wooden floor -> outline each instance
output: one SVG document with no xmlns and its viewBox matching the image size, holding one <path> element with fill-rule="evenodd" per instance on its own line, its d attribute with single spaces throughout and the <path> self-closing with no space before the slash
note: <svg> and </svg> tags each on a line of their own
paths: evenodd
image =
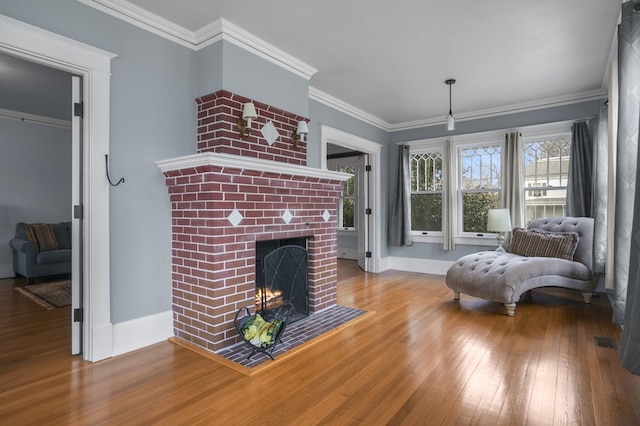
<svg viewBox="0 0 640 426">
<path fill-rule="evenodd" d="M 390 271 L 379 274 L 365 274 L 351 261 L 339 261 L 338 303 L 377 312 L 365 321 L 361 321 L 250 378 L 168 341 L 128 354 L 93 364 L 69 355 L 69 308 L 47 311 L 6 285 L 0 287 L 0 424 L 117 424 L 221 424 L 225 425 L 390 424 L 424 425 L 439 424 L 540 425 L 640 425 L 640 377 L 633 376 L 621 367 L 616 350 L 595 346 L 594 336 L 612 338 L 619 345 L 620 328 L 610 322 L 612 313 L 606 298 L 595 298 L 590 306 L 581 302 L 581 294 L 563 290 L 534 291 L 533 301 L 519 304 L 514 319 L 506 316 L 502 305 L 465 296 L 457 304 L 440 276 Z"/>
</svg>

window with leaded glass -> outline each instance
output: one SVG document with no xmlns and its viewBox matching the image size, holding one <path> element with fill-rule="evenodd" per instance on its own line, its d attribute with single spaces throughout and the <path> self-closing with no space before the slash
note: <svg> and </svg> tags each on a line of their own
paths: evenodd
<svg viewBox="0 0 640 426">
<path fill-rule="evenodd" d="M 500 193 L 502 184 L 501 167 L 501 144 L 495 144 L 485 144 L 474 146 L 459 147 L 458 151 L 459 177 L 459 195 L 462 208 L 459 213 L 462 226 L 462 233 L 486 233 L 488 210 L 500 207 Z"/>
<path fill-rule="evenodd" d="M 412 154 L 410 158 L 411 180 L 411 207 L 412 231 L 419 231 L 423 233 L 438 233 L 442 232 L 442 208 L 444 175 L 443 150 L 429 151 Z"/>
<path fill-rule="evenodd" d="M 524 189 L 525 201 L 525 220 L 527 224 L 535 218 L 550 217 L 561 217 L 565 215 L 567 183 L 571 142 L 570 134 L 546 138 L 538 138 L 525 142 L 524 151 L 525 185 Z"/>
<path fill-rule="evenodd" d="M 350 174 L 351 176 L 348 180 L 343 182 L 343 192 L 339 201 L 338 212 L 339 223 L 338 226 L 343 229 L 348 229 L 355 230 L 355 216 L 356 190 L 356 170 L 354 166 L 349 165 L 340 167 L 339 171 Z"/>
</svg>

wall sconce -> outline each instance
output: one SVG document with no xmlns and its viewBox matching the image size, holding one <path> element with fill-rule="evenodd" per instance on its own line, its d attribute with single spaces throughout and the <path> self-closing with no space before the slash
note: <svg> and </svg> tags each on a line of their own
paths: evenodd
<svg viewBox="0 0 640 426">
<path fill-rule="evenodd" d="M 297 127 L 297 131 L 292 134 L 291 139 L 294 149 L 299 149 L 299 142 L 305 142 L 305 137 L 309 132 L 308 125 L 306 121 L 303 120 L 298 122 Z"/>
<path fill-rule="evenodd" d="M 254 104 L 251 102 L 249 102 L 244 104 L 242 113 L 237 122 L 237 129 L 241 137 L 247 137 L 251 132 L 251 120 L 258 118 Z"/>
<path fill-rule="evenodd" d="M 508 232 L 512 230 L 512 228 L 509 209 L 489 209 L 488 212 L 487 231 L 494 231 L 498 233 L 497 237 L 498 246 L 495 251 L 502 252 L 506 252 L 502 245 L 503 245 L 505 238 L 502 232 Z"/>
</svg>

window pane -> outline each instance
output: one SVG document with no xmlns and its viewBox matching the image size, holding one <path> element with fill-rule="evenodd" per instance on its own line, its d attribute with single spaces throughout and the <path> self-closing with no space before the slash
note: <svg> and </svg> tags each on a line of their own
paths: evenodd
<svg viewBox="0 0 640 426">
<path fill-rule="evenodd" d="M 501 149 L 499 145 L 494 146 L 489 146 L 465 148 L 460 151 L 461 178 L 462 182 L 461 189 L 499 189 L 501 186 Z"/>
<path fill-rule="evenodd" d="M 525 143 L 524 157 L 525 163 L 525 205 L 526 211 L 525 220 L 527 225 L 532 219 L 547 217 L 557 217 L 564 216 L 566 201 L 566 189 L 568 174 L 571 139 L 570 134 L 562 137 L 550 138 Z"/>
<path fill-rule="evenodd" d="M 442 152 L 427 152 L 411 155 L 411 192 L 430 191 L 442 191 L 443 181 L 443 173 Z"/>
<path fill-rule="evenodd" d="M 565 217 L 566 197 L 566 189 L 562 188 L 554 188 L 543 191 L 541 196 L 536 196 L 533 191 L 525 191 L 525 206 L 526 210 L 525 219 L 525 223 L 528 225 L 533 219 L 549 217 Z"/>
<path fill-rule="evenodd" d="M 463 202 L 463 232 L 483 233 L 487 233 L 487 222 L 488 210 L 494 208 L 499 208 L 500 198 L 499 192 L 467 192 L 462 194 Z"/>
<path fill-rule="evenodd" d="M 342 227 L 355 228 L 354 215 L 354 208 L 355 200 L 352 198 L 344 198 L 342 205 Z"/>
<path fill-rule="evenodd" d="M 442 231 L 442 193 L 434 193 L 432 194 L 412 194 L 411 199 L 412 207 L 411 211 L 412 221 L 412 231 Z"/>
</svg>

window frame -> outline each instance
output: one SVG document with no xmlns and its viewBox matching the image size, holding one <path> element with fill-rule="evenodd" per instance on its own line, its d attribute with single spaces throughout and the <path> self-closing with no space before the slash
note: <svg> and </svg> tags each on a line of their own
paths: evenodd
<svg viewBox="0 0 640 426">
<path fill-rule="evenodd" d="M 443 174 L 443 183 L 442 194 L 443 200 L 442 205 L 444 208 L 444 202 L 448 184 L 447 179 L 447 174 L 449 166 L 446 155 L 446 147 L 447 139 L 443 138 L 436 138 L 438 139 L 414 141 L 410 144 L 410 156 L 412 155 L 424 153 L 439 152 L 442 156 Z M 442 243 L 444 239 L 444 228 L 439 231 L 428 231 L 412 230 L 411 232 L 413 242 Z M 442 214 L 442 228 L 446 227 L 444 214 Z"/>
<path fill-rule="evenodd" d="M 355 155 L 346 157 L 327 159 L 327 170 L 342 171 L 347 167 L 351 167 L 354 171 L 353 178 L 354 192 L 354 196 L 345 197 L 343 193 L 340 195 L 336 212 L 337 216 L 337 233 L 340 235 L 355 235 L 358 233 L 359 225 L 359 192 L 361 189 L 359 186 L 359 176 L 363 161 L 362 159 L 362 155 Z M 354 200 L 354 227 L 343 227 L 343 202 L 344 198 L 350 198 Z M 347 181 L 343 182 L 343 186 L 347 184 Z"/>
<path fill-rule="evenodd" d="M 502 196 L 502 163 L 504 160 L 504 136 L 505 132 L 485 132 L 465 135 L 452 140 L 452 151 L 455 155 L 454 164 L 454 171 L 456 195 L 456 202 L 454 207 L 455 213 L 455 227 L 454 238 L 456 244 L 483 245 L 495 245 L 496 233 L 486 232 L 487 233 L 463 232 L 463 194 L 475 192 L 497 192 L 500 199 Z M 500 188 L 488 190 L 464 190 L 461 188 L 462 182 L 462 170 L 461 153 L 463 149 L 482 147 L 488 146 L 498 146 L 500 149 Z"/>
<path fill-rule="evenodd" d="M 567 184 L 568 178 L 568 170 L 570 162 L 570 155 L 572 139 L 571 129 L 561 128 L 554 126 L 548 126 L 545 132 L 544 129 L 534 133 L 523 136 L 523 175 L 522 180 L 523 184 L 522 193 L 522 198 L 524 209 L 524 215 L 525 225 L 527 225 L 527 194 L 532 193 L 532 199 L 541 198 L 547 195 L 548 191 L 552 191 L 560 189 L 565 191 L 565 210 L 566 208 L 566 192 L 568 188 Z M 569 153 L 567 156 L 567 179 L 563 186 L 536 186 L 528 187 L 526 180 L 526 166 L 524 157 L 528 143 L 541 141 L 543 139 L 552 140 L 562 138 L 569 140 Z M 535 191 L 538 191 L 542 194 L 539 196 L 533 196 Z"/>
</svg>

